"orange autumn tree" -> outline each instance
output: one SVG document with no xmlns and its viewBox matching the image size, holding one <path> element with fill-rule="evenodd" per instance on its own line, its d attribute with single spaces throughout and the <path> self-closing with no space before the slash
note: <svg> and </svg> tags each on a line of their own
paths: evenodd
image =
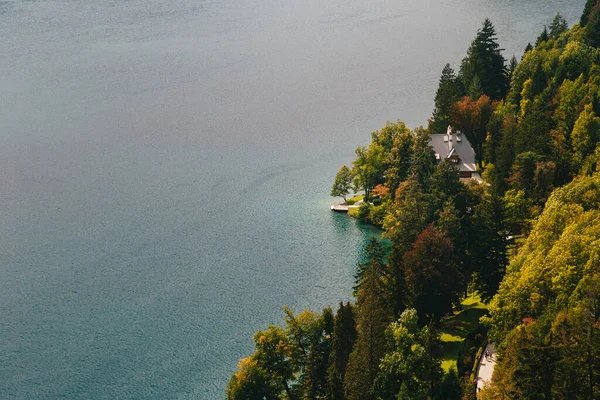
<svg viewBox="0 0 600 400">
<path fill-rule="evenodd" d="M 385 197 L 387 197 L 390 193 L 389 189 L 388 188 L 385 184 L 379 184 L 373 188 L 372 193 L 371 191 L 372 196 Z"/>
<path fill-rule="evenodd" d="M 480 167 L 482 166 L 483 147 L 487 134 L 487 125 L 498 104 L 498 101 L 493 101 L 486 95 L 482 95 L 476 101 L 466 96 L 451 106 L 450 115 L 450 120 L 455 129 L 462 131 L 474 148 L 476 155 L 476 160 Z"/>
</svg>

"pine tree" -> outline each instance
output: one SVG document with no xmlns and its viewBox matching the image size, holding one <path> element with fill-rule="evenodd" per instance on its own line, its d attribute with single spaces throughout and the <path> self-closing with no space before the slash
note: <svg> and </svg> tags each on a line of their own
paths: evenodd
<svg viewBox="0 0 600 400">
<path fill-rule="evenodd" d="M 560 14 L 558 12 L 549 26 L 549 34 L 551 38 L 556 38 L 568 30 L 568 25 L 566 21 Z"/>
<path fill-rule="evenodd" d="M 405 309 L 406 303 L 405 273 L 403 262 L 403 257 L 406 251 L 410 250 L 412 244 L 416 237 L 433 217 L 433 203 L 431 195 L 424 193 L 423 187 L 412 174 L 408 180 L 402 183 L 399 188 L 394 203 L 392 212 L 389 213 L 384 222 L 385 237 L 391 240 L 392 244 L 388 265 L 388 278 L 387 285 L 394 311 L 394 315 L 398 316 Z"/>
<path fill-rule="evenodd" d="M 327 371 L 330 366 L 330 357 L 332 349 L 332 336 L 334 328 L 334 319 L 333 314 L 330 308 L 325 308 L 320 319 L 321 330 L 315 337 L 308 354 L 304 368 L 304 388 L 305 397 L 316 400 L 325 398 L 327 385 Z"/>
<path fill-rule="evenodd" d="M 462 90 L 460 82 L 457 78 L 454 71 L 450 66 L 450 64 L 446 64 L 444 68 L 443 68 L 435 98 L 435 108 L 433 112 L 432 118 L 429 122 L 429 131 L 433 134 L 441 134 L 445 133 L 449 124 L 450 109 L 451 105 L 459 99 L 462 94 Z"/>
<path fill-rule="evenodd" d="M 540 45 L 540 44 L 549 40 L 550 36 L 546 25 L 544 25 L 544 28 L 542 32 L 538 37 L 535 44 L 536 47 Z"/>
<path fill-rule="evenodd" d="M 349 357 L 357 338 L 356 324 L 354 314 L 353 306 L 349 303 L 344 306 L 341 302 L 335 317 L 332 338 L 332 348 L 330 360 L 330 365 L 327 371 L 327 400 L 343 400 L 346 398 L 344 390 L 344 381 Z"/>
<path fill-rule="evenodd" d="M 432 173 L 436 165 L 435 154 L 429 144 L 430 138 L 429 132 L 421 126 L 413 130 L 414 138 L 410 172 L 407 176 L 415 178 L 420 184 L 424 184 Z"/>
<path fill-rule="evenodd" d="M 588 16 L 585 28 L 585 32 L 586 42 L 590 45 L 594 47 L 600 47 L 600 2 L 597 2 L 595 6 L 592 7 Z"/>
<path fill-rule="evenodd" d="M 469 95 L 478 95 L 477 86 L 480 86 L 482 92 L 487 95 L 493 100 L 497 100 L 503 98 L 506 93 L 507 88 L 505 60 L 501 52 L 503 51 L 498 44 L 495 29 L 489 19 L 486 18 L 481 29 L 477 33 L 476 37 L 467 51 L 467 55 L 462 62 L 459 75 L 467 92 L 473 92 Z"/>
<path fill-rule="evenodd" d="M 589 17 L 590 14 L 593 8 L 598 4 L 600 4 L 600 0 L 587 0 L 586 4 L 585 4 L 583 12 L 580 21 L 580 25 L 583 26 L 587 25 Z"/>
<path fill-rule="evenodd" d="M 366 271 L 375 267 L 377 271 L 381 271 L 382 275 L 385 271 L 385 250 L 382 245 L 377 239 L 373 237 L 369 241 L 363 250 L 363 256 L 362 254 L 363 261 L 359 263 L 355 277 L 355 285 L 353 289 L 356 296 L 364 279 L 364 275 Z"/>
<path fill-rule="evenodd" d="M 500 198 L 489 194 L 484 194 L 480 202 L 475 208 L 475 212 L 472 218 L 472 227 L 469 242 L 471 246 L 472 265 L 476 268 L 479 275 L 479 280 L 481 295 L 483 299 L 489 299 L 496 293 L 506 270 L 507 263 L 506 244 L 505 239 L 506 231 L 504 224 L 502 201 Z"/>
<path fill-rule="evenodd" d="M 348 400 L 375 400 L 374 384 L 379 371 L 379 363 L 385 353 L 386 347 L 385 329 L 391 320 L 392 311 L 385 296 L 384 269 L 383 265 L 374 258 L 368 269 L 363 271 L 357 295 L 357 309 L 358 337 L 353 350 L 350 355 L 344 381 L 344 386 Z"/>
<path fill-rule="evenodd" d="M 515 56 L 513 55 L 509 62 L 507 73 L 507 76 L 506 74 L 508 84 L 510 84 L 512 80 L 512 77 L 516 68 L 518 64 L 518 62 Z"/>
</svg>

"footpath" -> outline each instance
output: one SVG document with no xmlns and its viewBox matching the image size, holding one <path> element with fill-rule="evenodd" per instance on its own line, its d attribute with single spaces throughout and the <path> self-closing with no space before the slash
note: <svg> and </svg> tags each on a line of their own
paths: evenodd
<svg viewBox="0 0 600 400">
<path fill-rule="evenodd" d="M 477 393 L 481 390 L 488 384 L 491 382 L 492 376 L 496 362 L 496 358 L 495 349 L 494 343 L 489 343 L 486 348 L 481 357 L 479 365 L 476 376 L 477 384 Z"/>
</svg>

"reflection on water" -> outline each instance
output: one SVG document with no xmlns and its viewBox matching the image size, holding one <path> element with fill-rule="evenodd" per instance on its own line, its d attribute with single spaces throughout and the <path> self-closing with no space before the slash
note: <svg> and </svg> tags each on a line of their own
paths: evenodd
<svg viewBox="0 0 600 400">
<path fill-rule="evenodd" d="M 238 359 L 252 352 L 252 333 L 282 319 L 281 306 L 317 309 L 349 299 L 360 248 L 374 231 L 328 209 L 330 184 L 341 163 L 351 163 L 354 148 L 369 141 L 369 132 L 398 117 L 413 126 L 427 122 L 441 68 L 447 61 L 457 65 L 486 15 L 494 22 L 507 55 L 519 54 L 558 10 L 572 23 L 576 21 L 585 1 L 543 0 L 516 2 L 503 0 L 347 1 L 286 0 L 216 1 L 32 1 L 0 1 L 0 185 L 0 317 L 0 398 L 23 399 L 220 398 Z"/>
</svg>

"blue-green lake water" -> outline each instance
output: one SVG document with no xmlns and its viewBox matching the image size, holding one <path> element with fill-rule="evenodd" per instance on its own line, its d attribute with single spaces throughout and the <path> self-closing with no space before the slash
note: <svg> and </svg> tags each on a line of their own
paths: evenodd
<svg viewBox="0 0 600 400">
<path fill-rule="evenodd" d="M 427 123 L 439 75 L 446 61 L 457 66 L 485 16 L 492 18 L 507 56 L 521 53 L 558 11 L 574 24 L 586 0 L 407 0 L 389 1 L 241 0 L 44 0 L 0 0 L 0 375 L 0 399 L 221 399 L 238 359 L 252 352 L 252 333 L 282 319 L 281 305 L 317 310 L 350 299 L 353 275 L 362 244 L 373 231 L 328 210 L 330 183 L 339 166 L 352 160 L 354 147 L 368 143 L 369 132 L 399 118 L 411 126 Z"/>
</svg>

